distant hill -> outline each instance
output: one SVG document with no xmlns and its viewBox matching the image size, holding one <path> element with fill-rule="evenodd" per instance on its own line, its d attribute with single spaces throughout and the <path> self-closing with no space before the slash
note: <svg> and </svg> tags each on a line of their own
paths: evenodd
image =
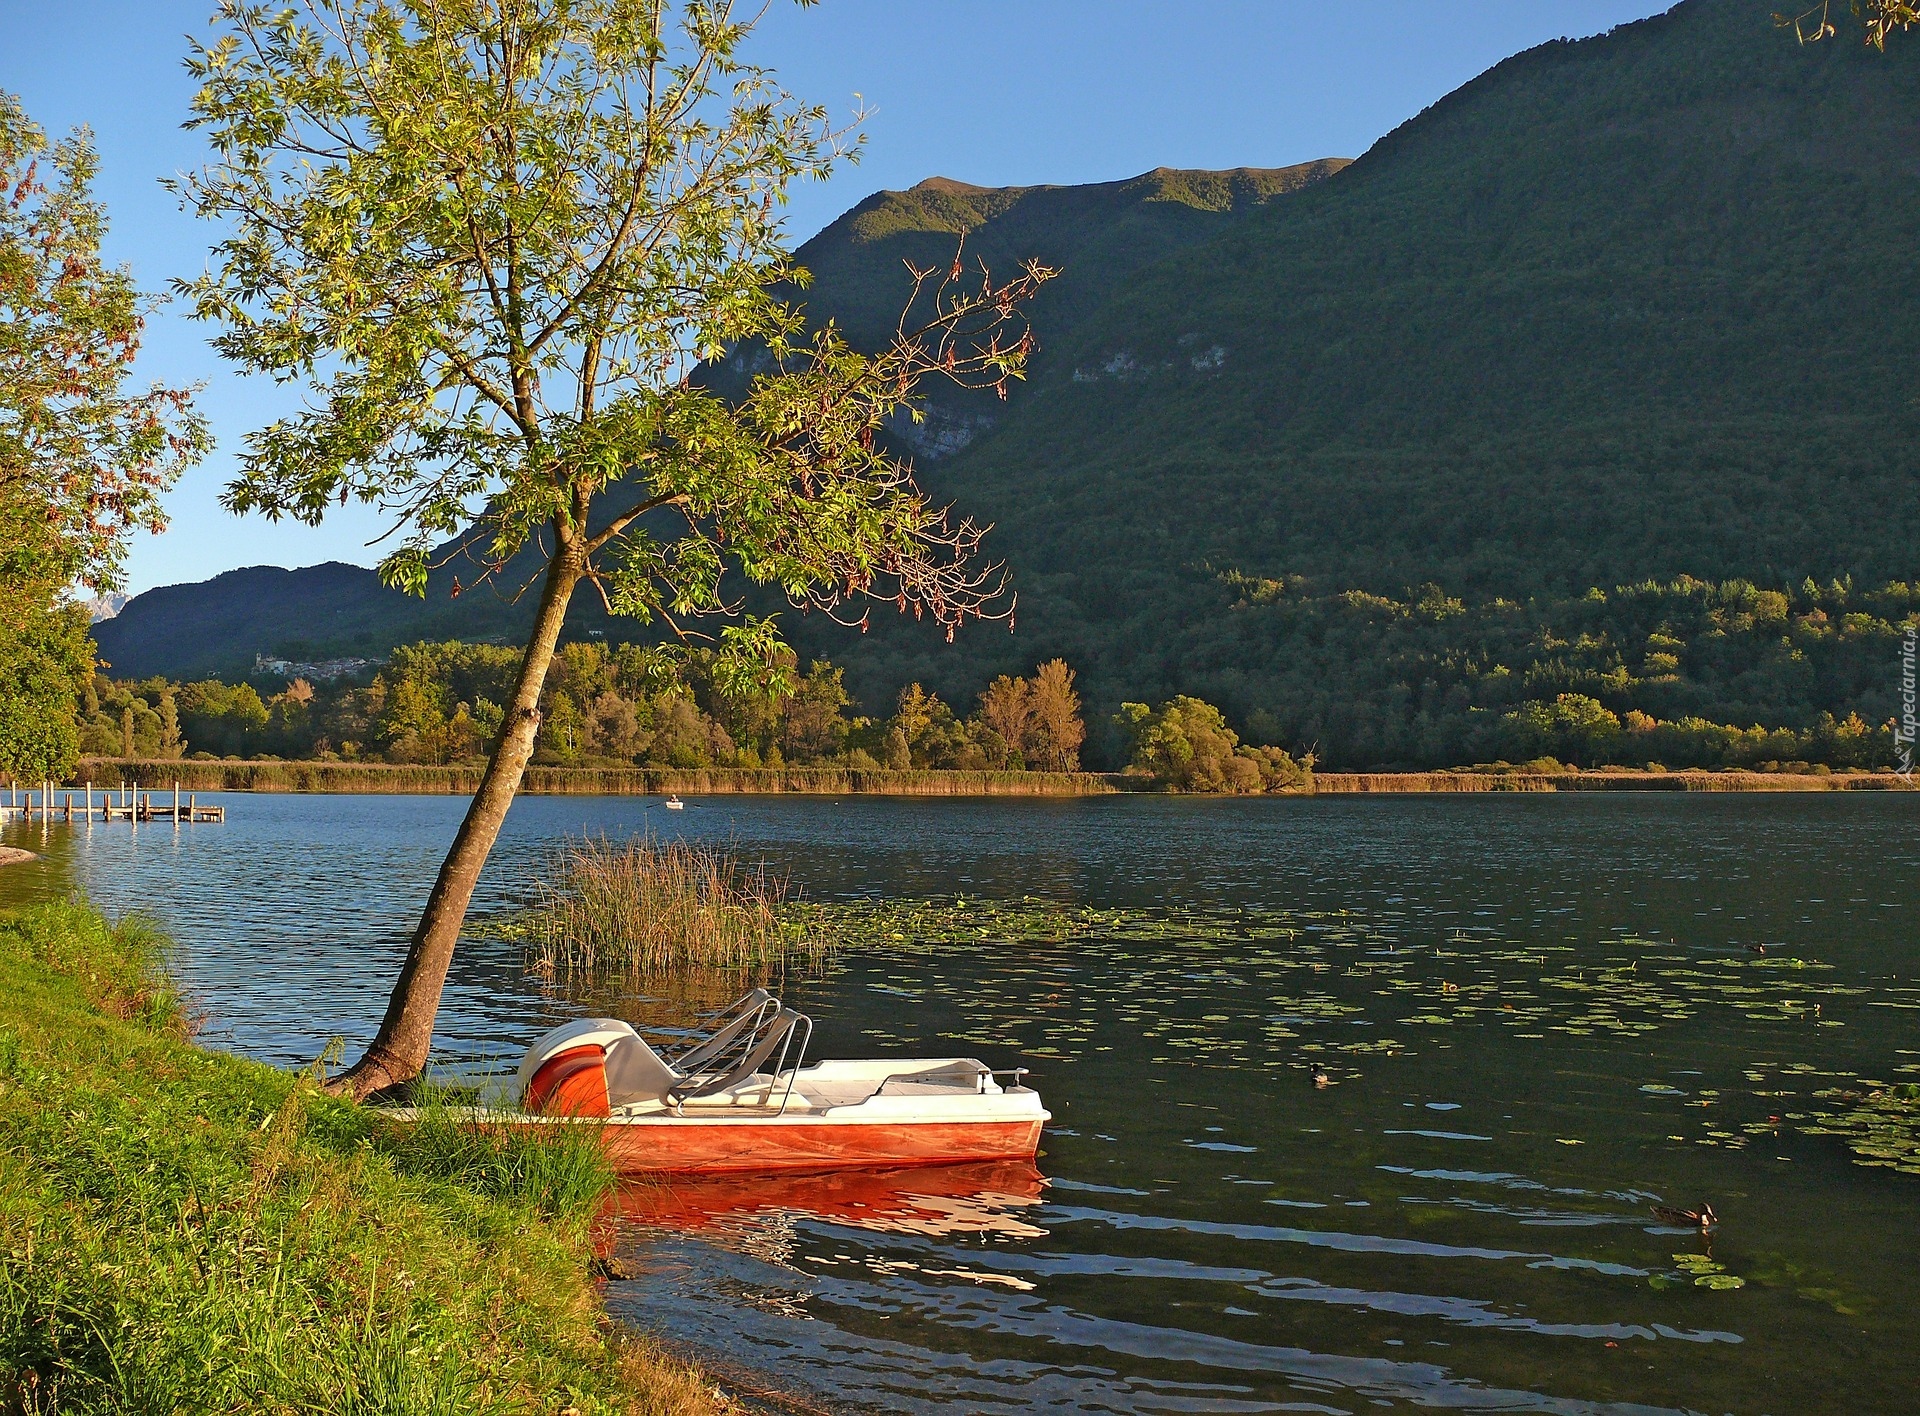
<svg viewBox="0 0 1920 1416">
<path fill-rule="evenodd" d="M 113 618 L 125 605 L 131 597 L 124 593 L 110 592 L 94 596 L 83 602 L 84 609 L 88 610 L 90 621 L 95 623 Z"/>
<path fill-rule="evenodd" d="M 116 616 L 94 624 L 93 637 L 112 676 L 137 678 L 163 674 L 177 679 L 240 673 L 251 667 L 255 655 L 309 643 L 384 651 L 379 626 L 412 606 L 393 604 L 407 598 L 381 588 L 373 572 L 337 561 L 296 570 L 267 567 L 236 569 L 204 582 L 158 588 L 131 598 Z"/>
<path fill-rule="evenodd" d="M 1797 44 L 1775 26 L 1769 0 L 1687 0 L 1667 14 L 1584 41 L 1548 44 L 1504 62 L 1390 134 L 1354 164 L 1226 174 L 1157 173 L 1107 187 L 983 190 L 941 180 L 865 201 L 801 251 L 818 276 L 808 308 L 875 343 L 898 311 L 902 259 L 947 260 L 957 234 L 998 268 L 1031 254 L 1068 271 L 1035 312 L 1042 343 L 1030 383 L 1003 406 L 942 395 L 917 448 L 930 487 L 997 527 L 991 542 L 1019 585 L 1018 634 L 970 627 L 951 648 L 909 621 L 879 615 L 865 639 L 789 615 L 801 649 L 849 663 L 849 684 L 874 709 L 910 678 L 965 699 L 992 675 L 1064 654 L 1094 709 L 1187 691 L 1213 699 L 1267 740 L 1319 747 L 1328 766 L 1435 765 L 1471 751 L 1486 717 L 1575 690 L 1609 709 L 1805 728 L 1823 713 L 1883 719 L 1892 707 L 1891 629 L 1912 597 L 1865 591 L 1920 578 L 1920 272 L 1920 45 Z M 744 378 L 754 351 L 712 378 Z"/>
</svg>

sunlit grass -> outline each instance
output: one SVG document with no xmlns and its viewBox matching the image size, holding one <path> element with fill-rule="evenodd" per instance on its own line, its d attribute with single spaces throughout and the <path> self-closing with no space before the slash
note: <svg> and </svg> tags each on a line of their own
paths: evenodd
<svg viewBox="0 0 1920 1416">
<path fill-rule="evenodd" d="M 81 904 L 49 904 L 0 920 L 0 1255 L 0 1409 L 10 1413 L 406 1413 L 700 1413 L 716 1409 L 711 1390 L 694 1371 L 610 1330 L 588 1274 L 590 1221 L 607 1179 L 596 1141 L 583 1127 L 508 1141 L 463 1126 L 450 1098 L 428 1096 L 425 1126 L 409 1134 L 321 1091 L 313 1079 L 192 1047 L 158 966 L 164 941 L 146 924 L 112 925 Z"/>
<path fill-rule="evenodd" d="M 377 1128 L 376 1141 L 400 1173 L 453 1182 L 490 1198 L 528 1204 L 550 1219 L 581 1223 L 591 1220 L 619 1178 L 604 1149 L 601 1124 L 588 1120 L 557 1120 L 538 1126 L 490 1124 L 473 1110 L 475 1097 L 460 1090 L 430 1084 L 417 1088 L 411 1118 L 405 1122 L 389 1122 Z"/>
</svg>

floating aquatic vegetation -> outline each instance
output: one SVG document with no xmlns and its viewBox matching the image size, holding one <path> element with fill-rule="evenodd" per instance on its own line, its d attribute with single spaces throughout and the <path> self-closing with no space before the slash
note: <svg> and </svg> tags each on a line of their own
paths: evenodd
<svg viewBox="0 0 1920 1416">
<path fill-rule="evenodd" d="M 1853 1073 L 1825 1046 L 1819 1063 L 1791 1057 L 1844 1023 L 1849 1007 L 1920 1007 L 1920 989 L 1892 982 L 1849 981 L 1824 960 L 1797 954 L 1720 955 L 1631 934 L 1579 944 L 1513 942 L 1495 926 L 1450 927 L 1442 937 L 1418 935 L 1410 913 L 1230 907 L 1098 908 L 1036 897 L 1006 900 L 961 896 L 942 899 L 781 900 L 778 921 L 861 968 L 865 988 L 899 1000 L 899 1021 L 866 1029 L 874 1042 L 901 1047 L 919 1042 L 927 1023 L 907 1020 L 930 1006 L 944 1039 L 1064 1063 L 1093 1052 L 1125 1051 L 1161 1067 L 1299 1071 L 1339 1058 L 1344 1078 L 1358 1079 L 1350 1063 L 1472 1046 L 1472 1030 L 1492 1028 L 1517 1045 L 1649 1048 L 1654 1034 L 1709 1022 L 1786 1053 L 1740 1068 L 1749 1087 L 1723 1097 L 1715 1086 L 1643 1077 L 1642 1097 L 1651 1114 L 1677 1103 L 1695 1123 L 1680 1140 L 1738 1151 L 1792 1130 L 1844 1136 L 1863 1162 L 1920 1173 L 1920 1102 Z M 1816 1109 L 1802 1101 L 1817 1086 L 1852 1089 Z M 994 987 L 980 988 L 981 956 L 990 956 Z M 1902 1055 L 1899 1070 L 1920 1069 L 1917 1051 Z"/>
<path fill-rule="evenodd" d="M 1673 1255 L 1676 1271 L 1653 1274 L 1648 1281 L 1650 1286 L 1656 1289 L 1691 1287 L 1720 1291 L 1728 1291 L 1744 1288 L 1746 1280 L 1729 1272 L 1725 1267 L 1706 1255 L 1689 1253 Z"/>
<path fill-rule="evenodd" d="M 1920 1176 L 1920 1084 L 1903 1083 L 1862 1092 L 1845 1088 L 1827 1088 L 1814 1095 L 1837 1105 L 1815 1114 L 1814 1123 L 1800 1128 L 1806 1133 L 1841 1136 L 1860 1165 L 1889 1168 Z"/>
</svg>

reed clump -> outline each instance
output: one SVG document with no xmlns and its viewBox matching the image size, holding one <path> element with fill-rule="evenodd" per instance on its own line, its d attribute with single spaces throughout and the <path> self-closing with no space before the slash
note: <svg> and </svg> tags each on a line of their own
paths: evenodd
<svg viewBox="0 0 1920 1416">
<path fill-rule="evenodd" d="M 649 835 L 614 844 L 604 840 L 585 840 L 565 847 L 539 888 L 539 899 L 520 923 L 532 970 L 538 973 L 622 973 L 634 976 L 662 976 L 697 971 L 753 974 L 797 964 L 818 966 L 832 949 L 816 915 L 790 900 L 788 882 L 761 865 L 747 867 L 731 851 L 709 844 L 659 840 Z"/>
</svg>

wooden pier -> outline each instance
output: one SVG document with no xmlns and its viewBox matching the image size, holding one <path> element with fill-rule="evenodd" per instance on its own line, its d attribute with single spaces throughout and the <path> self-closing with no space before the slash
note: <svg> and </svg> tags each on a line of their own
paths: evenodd
<svg viewBox="0 0 1920 1416">
<path fill-rule="evenodd" d="M 90 781 L 75 789 L 58 787 L 49 781 L 39 785 L 37 805 L 34 791 L 10 783 L 7 802 L 0 805 L 0 821 L 51 821 L 76 822 L 168 822 L 176 824 L 225 823 L 226 807 L 222 805 L 199 806 L 196 793 L 183 797 L 177 780 L 170 793 L 142 788 L 136 783 L 123 782 L 116 787 L 97 790 Z"/>
</svg>

